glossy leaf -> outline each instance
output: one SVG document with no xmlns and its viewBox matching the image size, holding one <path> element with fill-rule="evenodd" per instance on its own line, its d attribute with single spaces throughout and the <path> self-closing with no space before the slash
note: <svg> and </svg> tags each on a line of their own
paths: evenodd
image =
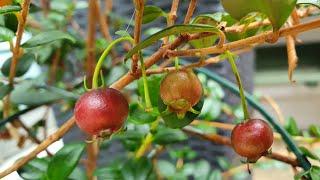
<svg viewBox="0 0 320 180">
<path fill-rule="evenodd" d="M 219 21 L 219 17 L 218 17 L 214 14 L 203 14 L 198 16 L 190 23 L 193 24 L 204 24 L 213 26 L 217 27 Z M 193 40 L 189 42 L 193 47 L 198 48 L 204 48 L 209 47 L 215 44 L 215 43 L 218 38 L 218 36 L 217 35 L 214 35 L 210 36 L 194 40 Z"/>
<path fill-rule="evenodd" d="M 320 167 L 316 166 L 312 166 L 311 170 L 310 171 L 310 175 L 312 180 L 320 180 Z"/>
<path fill-rule="evenodd" d="M 320 136 L 320 127 L 315 125 L 311 125 L 309 128 L 309 132 L 310 134 L 319 138 Z"/>
<path fill-rule="evenodd" d="M 16 15 L 11 13 L 7 14 L 5 14 L 4 17 L 4 26 L 14 32 L 18 31 L 17 30 L 18 24 L 18 20 Z"/>
<path fill-rule="evenodd" d="M 121 173 L 121 170 L 115 167 L 108 167 L 104 168 L 100 168 L 96 170 L 94 174 L 99 178 L 97 179 L 103 179 L 107 180 L 116 179 L 123 179 L 123 177 Z"/>
<path fill-rule="evenodd" d="M 199 116 L 199 114 L 195 114 L 191 112 L 188 111 L 185 115 L 185 117 L 181 119 L 179 119 L 176 113 L 172 112 L 168 113 L 164 113 L 167 109 L 167 107 L 159 96 L 158 101 L 158 109 L 160 114 L 166 125 L 167 126 L 171 128 L 181 128 L 186 126 L 192 122 L 195 118 Z M 203 98 L 192 108 L 195 110 L 201 112 L 204 102 L 204 98 Z"/>
<path fill-rule="evenodd" d="M 45 180 L 46 178 L 46 173 L 47 167 L 49 163 L 49 159 L 45 158 L 36 158 L 30 161 L 19 170 L 18 169 L 18 173 L 23 179 L 30 180 L 34 180 L 38 179 L 39 180 Z"/>
<path fill-rule="evenodd" d="M 166 16 L 166 13 L 160 8 L 156 6 L 145 6 L 144 9 L 143 14 L 142 23 L 145 24 L 149 23 L 153 21 L 159 17 L 164 16 Z"/>
<path fill-rule="evenodd" d="M 211 169 L 210 165 L 207 161 L 203 160 L 199 161 L 195 163 L 195 168 L 194 172 L 195 172 L 194 174 L 195 180 L 200 180 L 207 179 L 209 177 L 210 169 Z"/>
<path fill-rule="evenodd" d="M 18 104 L 22 104 L 31 106 L 36 105 L 50 103 L 58 100 L 65 99 L 70 99 L 70 96 L 65 96 L 61 93 L 59 91 L 59 93 L 43 88 L 39 88 L 35 81 L 31 81 L 29 80 L 15 86 L 16 88 L 12 91 L 11 95 L 11 99 L 13 103 Z"/>
<path fill-rule="evenodd" d="M 146 158 L 147 157 L 142 157 L 138 159 L 131 159 L 127 161 L 124 165 L 121 170 L 122 176 L 125 177 L 126 180 L 141 180 L 148 179 L 149 176 L 152 170 L 152 165 L 151 160 Z"/>
<path fill-rule="evenodd" d="M 5 96 L 11 92 L 12 88 L 11 86 L 7 84 L 2 84 L 4 83 L 0 82 L 0 99 L 1 99 Z"/>
<path fill-rule="evenodd" d="M 159 114 L 158 112 L 147 112 L 137 104 L 131 104 L 129 108 L 129 115 L 128 120 L 133 123 L 138 124 L 145 124 L 150 123 L 156 120 Z"/>
<path fill-rule="evenodd" d="M 205 25 L 198 25 L 190 24 L 188 25 L 175 25 L 164 29 L 150 36 L 141 42 L 139 43 L 131 50 L 126 54 L 125 59 L 126 60 L 132 56 L 134 54 L 151 45 L 160 39 L 168 36 L 186 32 L 191 33 L 209 32 L 214 33 L 218 33 L 220 30 L 217 28 L 213 26 Z"/>
<path fill-rule="evenodd" d="M 157 167 L 161 176 L 168 178 L 173 176 L 175 173 L 176 169 L 174 165 L 170 162 L 165 160 L 158 160 L 157 163 Z"/>
<path fill-rule="evenodd" d="M 66 145 L 55 154 L 52 158 L 48 166 L 47 175 L 48 179 L 66 179 L 72 172 L 78 163 L 84 150 L 85 146 L 85 144 L 81 143 L 73 143 L 75 144 L 70 144 Z"/>
<path fill-rule="evenodd" d="M 74 37 L 73 37 L 67 33 L 60 31 L 55 30 L 53 31 L 42 32 L 34 36 L 30 39 L 24 43 L 23 42 L 22 47 L 26 48 L 30 48 L 39 46 L 47 44 L 52 42 L 58 40 L 66 39 L 72 42 L 73 43 L 75 43 L 75 41 Z"/>
<path fill-rule="evenodd" d="M 303 153 L 303 154 L 312 159 L 316 160 L 320 160 L 320 158 L 315 154 L 306 148 L 304 147 L 299 147 L 299 148 Z"/>
<path fill-rule="evenodd" d="M 154 136 L 154 142 L 161 145 L 165 145 L 178 142 L 183 141 L 187 139 L 187 137 L 181 130 L 175 129 L 163 128 L 165 129 L 162 129 L 158 130 Z"/>
<path fill-rule="evenodd" d="M 158 106 L 158 97 L 160 93 L 160 88 L 161 80 L 163 79 L 164 75 L 153 75 L 148 77 L 147 76 L 147 80 L 150 97 L 151 103 L 154 106 Z M 141 98 L 143 102 L 145 101 L 144 90 L 143 80 L 141 77 L 138 81 L 138 91 Z"/>
<path fill-rule="evenodd" d="M 238 1 L 230 0 L 221 0 L 222 4 L 225 10 L 234 18 L 238 20 L 240 20 L 244 17 L 250 13 L 254 12 L 258 12 L 263 13 L 267 15 L 273 26 L 274 30 L 277 30 L 281 28 L 281 27 L 286 21 L 290 15 L 296 4 L 297 0 L 272 0 L 274 1 L 266 0 L 251 0 L 249 4 L 247 0 L 236 0 Z M 281 9 L 281 11 L 278 10 Z"/>
<path fill-rule="evenodd" d="M 126 149 L 130 151 L 134 151 L 138 149 L 139 148 L 144 137 L 144 134 L 141 132 L 137 130 L 129 130 L 127 131 L 113 135 L 112 138 L 113 139 L 120 140 L 123 145 L 125 148 Z"/>
<path fill-rule="evenodd" d="M 217 170 L 213 170 L 215 171 L 212 171 L 208 179 L 209 180 L 222 180 L 223 178 L 222 179 L 222 175 L 221 171 Z"/>
<path fill-rule="evenodd" d="M 289 133 L 290 134 L 294 136 L 296 136 L 300 134 L 300 131 L 296 122 L 295 119 L 293 119 L 292 117 L 288 119 L 285 125 L 285 128 Z"/>
<path fill-rule="evenodd" d="M 15 36 L 14 33 L 15 32 L 13 32 L 9 29 L 5 27 L 1 27 L 0 25 L 0 42 L 2 42 L 11 41 L 14 36 Z"/>
<path fill-rule="evenodd" d="M 320 0 L 298 0 L 297 3 L 298 4 L 308 4 L 316 6 L 319 8 L 320 8 Z"/>
<path fill-rule="evenodd" d="M 16 68 L 16 72 L 15 76 L 18 77 L 22 76 L 23 75 L 27 72 L 34 61 L 35 60 L 35 56 L 32 54 L 26 53 L 28 54 L 24 54 L 23 56 L 19 58 Z M 10 71 L 10 69 L 12 58 L 9 58 L 3 65 L 1 68 L 1 73 L 5 76 L 9 77 Z"/>
<path fill-rule="evenodd" d="M 21 7 L 16 5 L 11 5 L 13 6 L 6 6 L 0 7 L 0 14 L 4 14 L 17 12 L 21 10 Z"/>
</svg>

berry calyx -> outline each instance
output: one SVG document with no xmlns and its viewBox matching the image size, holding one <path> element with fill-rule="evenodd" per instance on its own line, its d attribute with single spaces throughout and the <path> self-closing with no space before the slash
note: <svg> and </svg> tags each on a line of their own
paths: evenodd
<svg viewBox="0 0 320 180">
<path fill-rule="evenodd" d="M 74 111 L 76 122 L 80 129 L 88 134 L 101 136 L 105 135 L 110 134 L 120 129 L 123 125 L 128 115 L 129 108 L 128 103 L 125 97 L 118 90 L 110 88 L 103 88 L 99 89 L 92 90 L 82 95 L 78 100 L 75 106 Z"/>
<path fill-rule="evenodd" d="M 190 70 L 182 69 L 184 70 L 178 70 L 168 73 L 164 78 L 161 83 L 160 88 L 160 96 L 165 105 L 167 105 L 170 112 L 175 112 L 181 117 L 183 117 L 187 111 L 193 111 L 192 107 L 196 105 L 200 100 L 202 96 L 202 86 L 200 81 L 196 75 Z"/>
<path fill-rule="evenodd" d="M 244 157 L 246 157 L 248 162 L 253 162 L 257 161 L 260 157 L 266 154 L 272 145 L 273 143 L 273 133 L 272 129 L 265 121 L 258 119 L 250 119 L 246 121 L 237 125 L 233 130 L 231 136 L 231 141 L 233 149 L 240 155 Z"/>
</svg>

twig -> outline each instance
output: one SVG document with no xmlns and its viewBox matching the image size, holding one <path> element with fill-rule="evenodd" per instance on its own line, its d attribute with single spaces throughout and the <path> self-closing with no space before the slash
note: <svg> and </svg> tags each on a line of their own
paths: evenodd
<svg viewBox="0 0 320 180">
<path fill-rule="evenodd" d="M 95 0 L 89 0 L 89 4 L 88 21 L 88 30 L 86 46 L 87 50 L 86 70 L 86 76 L 88 84 L 90 85 L 92 84 L 91 82 L 93 74 L 93 72 L 95 64 L 95 52 L 96 26 L 96 15 L 95 17 L 96 12 L 95 12 L 97 8 L 96 8 L 95 4 L 96 5 Z"/>
<path fill-rule="evenodd" d="M 177 19 L 177 11 L 179 4 L 179 0 L 173 0 L 172 2 L 171 9 L 168 15 L 167 20 L 167 27 L 171 26 L 175 24 L 175 20 Z M 163 41 L 164 45 L 166 45 L 169 41 L 169 37 L 165 37 Z"/>
<path fill-rule="evenodd" d="M 184 128 L 183 131 L 194 136 L 200 137 L 200 138 L 211 141 L 211 142 L 228 146 L 231 146 L 231 142 L 230 138 L 222 136 L 215 134 L 205 134 L 192 130 L 189 128 Z M 296 167 L 298 164 L 297 160 L 287 156 L 282 155 L 278 153 L 273 152 L 270 154 L 265 155 L 265 157 L 276 160 L 281 161 Z"/>
<path fill-rule="evenodd" d="M 95 1 L 96 11 L 96 17 L 100 18 L 99 19 L 99 20 L 101 31 L 105 39 L 107 39 L 110 43 L 112 40 L 112 38 L 109 31 L 109 26 L 107 22 L 107 16 L 103 13 L 101 13 L 100 5 L 100 1 Z"/>
<path fill-rule="evenodd" d="M 49 0 L 41 0 L 41 5 L 45 18 L 47 16 L 50 9 L 50 4 Z"/>
<path fill-rule="evenodd" d="M 180 69 L 190 69 L 199 67 L 203 67 L 208 65 L 211 64 L 215 64 L 223 61 L 226 60 L 222 58 L 219 56 L 215 56 L 217 57 L 213 57 L 206 59 L 208 60 L 201 61 L 194 63 L 189 64 L 185 66 L 180 67 Z M 168 72 L 176 70 L 176 68 L 174 67 L 169 67 L 165 68 L 160 68 L 148 70 L 147 73 L 148 75 L 155 74 L 160 74 L 166 72 Z M 251 48 L 249 46 L 248 48 L 240 49 L 236 51 L 232 52 L 235 54 L 239 54 L 238 55 L 246 52 L 251 50 Z"/>
<path fill-rule="evenodd" d="M 251 45 L 261 44 L 265 42 L 269 38 L 273 35 L 273 31 L 270 31 L 244 39 L 224 44 L 225 45 L 221 48 L 216 46 L 205 48 L 176 51 L 172 51 L 168 52 L 168 56 L 174 57 L 177 56 L 182 56 L 186 57 L 195 56 L 202 56 L 210 54 L 215 54 L 222 53 L 228 50 L 232 50 L 245 47 Z M 285 37 L 290 35 L 299 33 L 313 29 L 319 28 L 320 26 L 320 19 L 318 19 L 313 21 L 302 24 L 297 25 L 287 28 L 282 29 L 280 32 L 279 36 L 281 37 Z"/>
<path fill-rule="evenodd" d="M 194 12 L 195 8 L 196 8 L 197 0 L 191 0 L 189 4 L 189 6 L 187 12 L 187 13 L 184 20 L 184 24 L 188 24 L 190 21 Z"/>
<path fill-rule="evenodd" d="M 144 0 L 134 0 L 135 8 L 135 17 L 134 34 L 134 43 L 137 44 L 140 42 L 141 36 L 142 19 L 144 10 Z M 138 64 L 139 56 L 140 55 L 137 54 L 133 55 L 132 59 L 131 72 L 134 74 L 136 74 L 138 68 Z"/>
<path fill-rule="evenodd" d="M 60 60 L 61 50 L 62 49 L 57 49 L 53 56 L 52 61 L 52 63 L 50 67 L 50 74 L 48 84 L 51 84 L 55 82 L 56 80 L 56 74 L 58 65 Z"/>
</svg>

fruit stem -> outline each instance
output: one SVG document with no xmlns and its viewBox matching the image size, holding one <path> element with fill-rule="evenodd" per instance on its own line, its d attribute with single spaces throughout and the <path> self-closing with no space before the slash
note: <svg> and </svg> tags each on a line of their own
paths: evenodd
<svg viewBox="0 0 320 180">
<path fill-rule="evenodd" d="M 152 111 L 152 104 L 150 98 L 149 90 L 148 85 L 146 73 L 146 70 L 144 62 L 142 55 L 142 54 L 140 51 L 139 54 L 140 58 L 139 59 L 141 66 L 142 77 L 144 86 L 144 91 L 146 107 L 145 109 L 147 112 Z"/>
<path fill-rule="evenodd" d="M 247 93 L 245 93 L 245 96 L 248 101 L 248 103 L 260 113 L 274 128 L 279 134 L 281 134 L 282 138 L 287 145 L 288 147 L 296 156 L 300 166 L 306 171 L 307 171 L 311 168 L 311 164 L 301 151 L 293 141 L 291 137 L 285 129 L 268 113 L 260 103 L 256 101 L 254 97 Z M 229 90 L 233 93 L 239 95 L 240 95 L 240 93 L 238 89 L 234 84 L 227 80 L 221 77 L 217 74 L 213 72 L 203 68 L 199 68 L 195 70 L 202 73 L 203 73 L 213 80 L 220 84 L 224 87 Z"/>
<path fill-rule="evenodd" d="M 101 68 L 103 64 L 103 63 L 107 56 L 115 45 L 123 41 L 128 41 L 133 44 L 134 41 L 133 41 L 132 37 L 128 36 L 123 36 L 125 37 L 121 37 L 111 42 L 103 52 L 99 59 L 97 64 L 95 68 L 92 83 L 92 88 L 95 89 L 99 87 L 99 80 L 98 80 Z"/>
<path fill-rule="evenodd" d="M 250 116 L 248 112 L 246 100 L 244 93 L 243 86 L 242 84 L 240 75 L 238 71 L 237 66 L 234 59 L 234 55 L 229 51 L 226 51 L 225 53 L 227 56 L 233 72 L 236 78 L 238 84 L 240 95 L 242 107 L 244 115 L 244 120 L 246 120 L 250 119 Z"/>
</svg>

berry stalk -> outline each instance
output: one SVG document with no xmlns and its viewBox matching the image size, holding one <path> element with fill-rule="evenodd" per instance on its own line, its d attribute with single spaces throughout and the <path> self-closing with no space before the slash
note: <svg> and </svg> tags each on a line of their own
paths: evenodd
<svg viewBox="0 0 320 180">
<path fill-rule="evenodd" d="M 230 64 L 233 72 L 236 78 L 238 84 L 240 95 L 242 107 L 244 115 L 244 119 L 246 120 L 250 119 L 250 116 L 247 107 L 246 99 L 244 93 L 243 87 L 240 75 L 238 71 L 237 66 L 234 59 L 234 55 L 229 51 L 226 51 L 225 55 L 226 54 Z"/>
</svg>

